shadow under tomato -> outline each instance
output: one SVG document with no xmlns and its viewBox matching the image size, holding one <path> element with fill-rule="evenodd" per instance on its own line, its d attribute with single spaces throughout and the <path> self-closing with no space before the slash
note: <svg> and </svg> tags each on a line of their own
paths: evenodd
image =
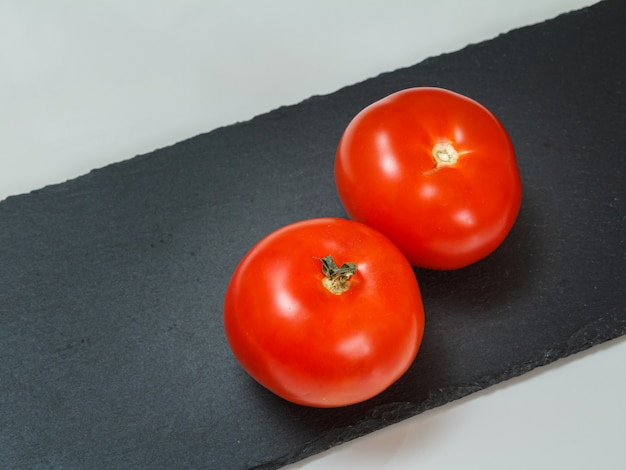
<svg viewBox="0 0 626 470">
<path fill-rule="evenodd" d="M 426 319 L 424 337 L 416 359 L 406 374 L 383 395 L 382 399 L 418 403 L 424 402 L 421 408 L 434 407 L 485 387 L 482 381 L 501 373 L 513 356 L 505 357 L 497 352 L 506 349 L 524 312 L 520 311 L 541 283 L 541 260 L 545 247 L 541 237 L 541 216 L 532 201 L 525 201 L 513 229 L 500 247 L 485 259 L 465 268 L 451 271 L 415 270 L 422 294 Z"/>
<path fill-rule="evenodd" d="M 430 307 L 438 309 L 448 307 L 458 312 L 473 311 L 476 306 L 482 311 L 497 311 L 499 306 L 503 305 L 532 288 L 536 272 L 540 269 L 539 262 L 543 252 L 540 229 L 542 225 L 538 220 L 539 216 L 532 203 L 524 203 L 514 226 L 505 240 L 492 254 L 480 261 L 461 269 L 446 271 L 437 271 L 418 268 L 414 269 L 417 276 L 427 313 Z"/>
</svg>

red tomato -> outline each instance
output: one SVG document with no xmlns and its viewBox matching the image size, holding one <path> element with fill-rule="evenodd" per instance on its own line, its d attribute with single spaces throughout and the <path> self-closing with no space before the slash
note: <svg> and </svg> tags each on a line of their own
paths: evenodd
<svg viewBox="0 0 626 470">
<path fill-rule="evenodd" d="M 367 226 L 350 220 L 326 218 L 300 222 L 283 227 L 258 242 L 243 258 L 233 274 L 225 295 L 224 322 L 226 335 L 234 356 L 250 375 L 269 390 L 291 402 L 314 407 L 339 407 L 367 400 L 384 390 L 402 376 L 414 360 L 423 335 L 424 317 L 421 297 L 414 271 L 402 253 L 383 235 Z"/>
<path fill-rule="evenodd" d="M 395 93 L 365 108 L 349 123 L 339 143 L 335 163 L 335 179 L 340 198 L 349 216 L 382 232 L 396 244 L 414 266 L 443 270 L 460 268 L 480 260 L 495 250 L 505 238 L 515 222 L 521 203 L 521 182 L 513 147 L 507 132 L 495 116 L 479 103 L 451 91 L 435 88 L 412 88 Z"/>
</svg>

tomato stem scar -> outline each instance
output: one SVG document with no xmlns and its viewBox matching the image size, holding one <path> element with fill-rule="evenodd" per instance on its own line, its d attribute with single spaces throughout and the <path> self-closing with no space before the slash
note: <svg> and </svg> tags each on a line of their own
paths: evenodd
<svg viewBox="0 0 626 470">
<path fill-rule="evenodd" d="M 436 168 L 439 168 L 443 166 L 454 165 L 457 161 L 459 156 L 457 151 L 453 145 L 449 141 L 444 143 L 438 143 L 433 147 L 432 152 L 433 157 L 436 163 Z"/>
<path fill-rule="evenodd" d="M 338 268 L 331 255 L 325 257 L 320 259 L 322 266 L 322 271 L 325 276 L 322 280 L 322 283 L 327 290 L 333 294 L 339 295 L 349 290 L 350 284 L 350 277 L 356 273 L 357 267 L 355 263 L 351 262 L 344 263 Z"/>
</svg>

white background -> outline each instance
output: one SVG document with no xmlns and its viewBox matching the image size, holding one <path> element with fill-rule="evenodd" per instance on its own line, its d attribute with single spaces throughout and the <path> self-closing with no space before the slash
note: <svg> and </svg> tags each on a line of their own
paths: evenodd
<svg viewBox="0 0 626 470">
<path fill-rule="evenodd" d="M 348 0 L 298 1 L 201 1 L 129 0 L 89 1 L 0 0 L 0 199 L 70 179 L 110 163 L 133 157 L 224 125 L 248 119 L 282 105 L 295 104 L 315 94 L 325 94 L 390 70 L 415 64 L 428 57 L 493 38 L 499 34 L 595 3 L 590 0 L 410 0 L 364 1 Z M 350 465 L 362 469 L 526 469 L 530 468 L 607 469 L 626 468 L 625 432 L 626 340 L 620 339 L 405 421 L 291 466 L 307 470 L 345 468 Z"/>
</svg>

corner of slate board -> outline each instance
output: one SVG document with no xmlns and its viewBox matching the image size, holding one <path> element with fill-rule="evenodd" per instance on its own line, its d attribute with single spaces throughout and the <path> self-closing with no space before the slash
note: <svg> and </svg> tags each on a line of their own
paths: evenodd
<svg viewBox="0 0 626 470">
<path fill-rule="evenodd" d="M 626 3 L 612 0 L 405 68 L 231 126 L 225 127 L 134 159 L 97 170 L 75 180 L 0 202 L 0 332 L 2 401 L 0 411 L 0 468 L 277 468 L 626 333 L 624 228 L 625 64 L 625 37 Z M 340 409 L 320 410 L 290 404 L 261 388 L 240 369 L 229 351 L 222 329 L 222 298 L 229 276 L 243 254 L 262 236 L 287 223 L 318 216 L 345 216 L 335 192 L 332 171 L 335 147 L 346 124 L 362 107 L 400 88 L 429 85 L 445 87 L 472 97 L 490 108 L 507 127 L 516 149 L 524 186 L 523 205 L 516 225 L 504 244 L 488 258 L 463 270 L 448 272 L 417 271 L 427 314 L 425 339 L 414 365 L 398 383 L 368 402 Z"/>
</svg>

